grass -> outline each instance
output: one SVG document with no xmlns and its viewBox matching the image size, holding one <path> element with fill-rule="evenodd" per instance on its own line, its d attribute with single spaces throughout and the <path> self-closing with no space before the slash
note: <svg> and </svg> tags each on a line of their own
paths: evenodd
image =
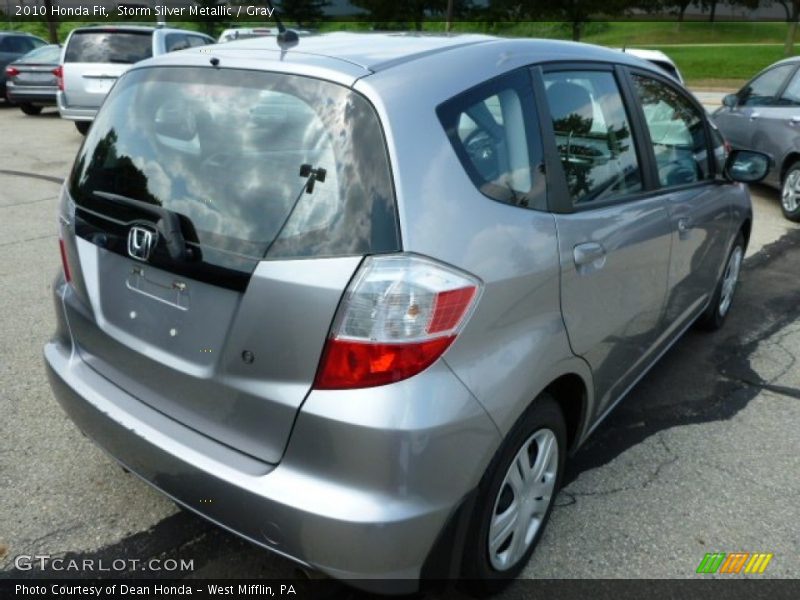
<svg viewBox="0 0 800 600">
<path fill-rule="evenodd" d="M 699 46 L 663 46 L 646 46 L 663 51 L 675 61 L 690 86 L 699 86 L 705 83 L 706 87 L 738 88 L 762 69 L 784 57 L 783 46 L 717 46 L 709 49 Z"/>
<path fill-rule="evenodd" d="M 592 22 L 585 25 L 582 41 L 613 47 L 644 47 L 662 50 L 677 63 L 689 85 L 724 88 L 736 88 L 763 68 L 784 57 L 782 47 L 788 26 L 781 22 L 733 22 L 711 23 L 704 21 L 688 21 L 681 23 L 666 21 L 638 21 Z M 516 23 L 460 22 L 454 24 L 453 30 L 460 32 L 476 32 L 515 37 L 533 37 L 557 39 L 571 39 L 571 27 L 565 22 L 522 22 Z M 346 30 L 372 30 L 372 24 L 363 22 L 325 22 L 318 28 L 323 31 Z M 13 23 L 14 28 L 29 31 L 47 39 L 47 32 L 43 23 L 31 22 Z M 205 31 L 205 24 L 197 22 L 170 22 L 170 25 Z M 59 37 L 63 40 L 71 29 L 81 24 L 72 22 L 61 22 L 59 26 Z M 444 31 L 444 24 L 440 22 L 425 22 L 425 31 Z M 383 28 L 402 29 L 404 24 L 384 24 Z M 212 35 L 225 27 L 236 24 L 218 24 Z M 712 47 L 696 46 L 690 44 L 716 44 Z"/>
</svg>

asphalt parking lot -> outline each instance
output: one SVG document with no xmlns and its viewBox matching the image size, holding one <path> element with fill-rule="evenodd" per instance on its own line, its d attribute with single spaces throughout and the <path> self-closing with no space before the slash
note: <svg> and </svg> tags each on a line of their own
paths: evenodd
<svg viewBox="0 0 800 600">
<path fill-rule="evenodd" d="M 756 186 L 754 231 L 737 297 L 727 325 L 714 335 L 690 331 L 631 393 L 571 462 L 551 523 L 523 576 L 531 578 L 691 578 L 706 552 L 772 552 L 775 556 L 762 577 L 800 577 L 800 348 L 800 227 L 782 219 L 776 191 Z M 122 469 L 79 433 L 50 395 L 40 353 L 54 326 L 50 281 L 60 265 L 56 231 L 56 194 L 82 139 L 73 126 L 50 109 L 38 117 L 25 117 L 19 110 L 0 104 L 0 427 L 0 569 L 9 575 L 16 555 L 46 553 L 78 558 L 123 558 L 178 557 L 194 559 L 194 577 L 294 577 L 295 565 L 242 541 L 181 510 Z"/>
</svg>

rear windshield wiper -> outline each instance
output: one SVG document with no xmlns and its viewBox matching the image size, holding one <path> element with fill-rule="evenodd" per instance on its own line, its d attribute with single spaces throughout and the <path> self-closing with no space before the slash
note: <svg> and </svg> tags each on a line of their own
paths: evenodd
<svg viewBox="0 0 800 600">
<path fill-rule="evenodd" d="M 264 254 L 265 258 L 275 243 L 280 237 L 304 194 L 313 194 L 316 182 L 324 183 L 326 176 L 326 170 L 323 168 L 315 168 L 310 164 L 301 164 L 298 176 L 307 178 L 306 179 L 298 194 L 292 203 L 286 216 L 274 237 L 265 250 Z"/>
<path fill-rule="evenodd" d="M 155 226 L 157 230 L 164 238 L 169 255 L 174 260 L 186 260 L 188 256 L 185 239 L 182 233 L 179 214 L 162 207 L 106 191 L 94 191 L 93 195 L 129 207 L 144 211 L 158 218 Z"/>
</svg>

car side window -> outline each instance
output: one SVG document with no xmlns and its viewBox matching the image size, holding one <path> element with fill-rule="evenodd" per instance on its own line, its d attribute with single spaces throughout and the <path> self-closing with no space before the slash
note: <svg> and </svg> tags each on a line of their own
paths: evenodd
<svg viewBox="0 0 800 600">
<path fill-rule="evenodd" d="M 188 44 L 192 47 L 198 47 L 208 45 L 214 42 L 207 38 L 201 36 L 193 35 L 187 35 Z"/>
<path fill-rule="evenodd" d="M 573 203 L 577 205 L 604 202 L 642 191 L 642 175 L 628 118 L 615 77 L 610 71 L 565 71 L 546 73 L 544 79 L 546 94 L 560 157 Z"/>
<path fill-rule="evenodd" d="M 26 53 L 35 47 L 31 44 L 27 38 L 20 36 L 8 36 L 0 39 L 0 51 L 12 53 Z"/>
<path fill-rule="evenodd" d="M 478 189 L 492 199 L 521 207 L 544 208 L 546 203 L 546 185 L 543 164 L 543 152 L 533 97 L 530 75 L 526 70 L 520 70 L 472 89 L 444 103 L 437 108 L 437 113 L 453 148 L 467 174 Z"/>
<path fill-rule="evenodd" d="M 791 79 L 778 102 L 779 105 L 784 106 L 800 106 L 800 71 L 797 71 Z"/>
<path fill-rule="evenodd" d="M 166 52 L 172 52 L 186 49 L 190 47 L 190 44 L 185 34 L 179 34 L 173 33 L 167 35 L 165 41 Z"/>
<path fill-rule="evenodd" d="M 743 106 L 766 106 L 773 105 L 779 90 L 789 75 L 796 66 L 792 64 L 787 64 L 773 68 L 754 79 L 737 94 L 739 98 L 739 104 Z"/>
<path fill-rule="evenodd" d="M 639 75 L 633 75 L 634 86 L 643 110 L 655 156 L 660 185 L 666 187 L 672 187 L 695 183 L 709 178 L 713 176 L 709 161 L 708 144 L 704 117 L 700 110 L 681 92 L 676 88 L 654 79 Z"/>
</svg>

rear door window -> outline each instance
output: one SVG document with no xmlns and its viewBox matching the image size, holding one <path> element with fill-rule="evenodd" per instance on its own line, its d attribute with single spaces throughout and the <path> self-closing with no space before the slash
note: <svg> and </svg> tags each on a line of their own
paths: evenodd
<svg viewBox="0 0 800 600">
<path fill-rule="evenodd" d="M 544 78 L 547 100 L 556 136 L 556 143 L 573 203 L 577 205 L 606 202 L 642 191 L 642 173 L 637 155 L 629 121 L 614 74 L 609 71 L 564 71 L 545 73 Z"/>
<path fill-rule="evenodd" d="M 88 227 L 85 237 L 93 239 L 98 230 L 124 255 L 129 224 L 148 215 L 109 199 L 110 193 L 167 209 L 180 215 L 184 237 L 201 255 L 203 262 L 249 273 L 261 259 L 356 255 L 397 251 L 400 245 L 391 173 L 383 132 L 374 109 L 362 96 L 342 86 L 307 77 L 242 70 L 174 67 L 133 70 L 118 81 L 94 122 L 71 175 L 69 191 Z M 312 169 L 317 180 L 309 180 Z"/>
<path fill-rule="evenodd" d="M 546 182 L 543 168 L 543 149 L 533 100 L 530 76 L 527 71 L 518 71 L 472 89 L 437 107 L 437 113 L 453 148 L 467 174 L 481 192 L 494 200 L 524 207 L 543 209 L 546 202 Z"/>
<path fill-rule="evenodd" d="M 73 33 L 69 41 L 65 54 L 65 63 L 113 63 L 132 64 L 152 56 L 152 32 L 132 32 L 96 30 L 78 30 Z"/>
</svg>

